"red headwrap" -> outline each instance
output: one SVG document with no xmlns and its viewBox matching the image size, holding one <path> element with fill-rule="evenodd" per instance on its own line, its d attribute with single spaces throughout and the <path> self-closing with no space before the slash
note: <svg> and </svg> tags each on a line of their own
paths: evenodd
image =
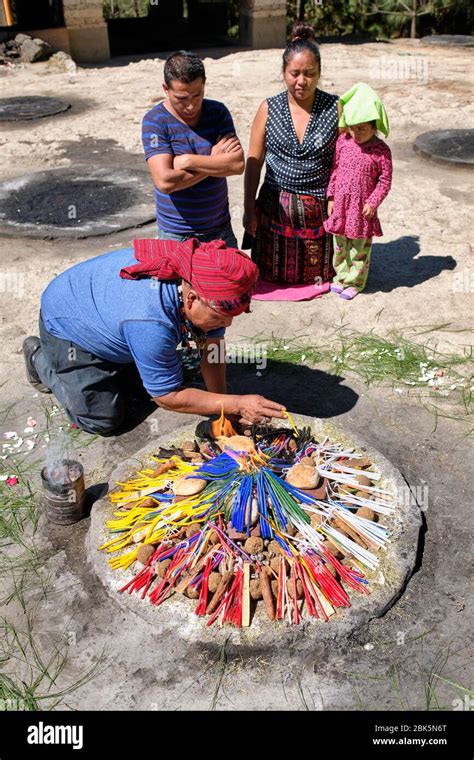
<svg viewBox="0 0 474 760">
<path fill-rule="evenodd" d="M 122 269 L 119 276 L 128 279 L 137 279 L 148 277 L 164 280 L 182 279 L 190 283 L 197 295 L 216 311 L 226 316 L 235 316 L 249 310 L 250 299 L 258 276 L 258 268 L 245 253 L 237 249 L 227 247 L 224 241 L 220 240 L 204 243 L 193 237 L 183 243 L 169 240 L 143 239 L 133 241 L 135 257 L 139 263 Z"/>
</svg>

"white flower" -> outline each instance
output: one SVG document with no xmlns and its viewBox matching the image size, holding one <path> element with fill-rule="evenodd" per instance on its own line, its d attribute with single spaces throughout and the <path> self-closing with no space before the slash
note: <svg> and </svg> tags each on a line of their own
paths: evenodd
<svg viewBox="0 0 474 760">
<path fill-rule="evenodd" d="M 8 432 L 4 432 L 3 437 L 6 439 L 14 439 L 18 438 L 18 435 L 16 431 L 6 431 Z"/>
<path fill-rule="evenodd" d="M 306 358 L 306 355 L 303 354 L 301 357 L 301 361 L 304 362 Z"/>
<path fill-rule="evenodd" d="M 458 387 L 456 386 L 458 385 L 455 384 L 451 385 L 449 389 L 452 390 L 454 390 Z"/>
<path fill-rule="evenodd" d="M 283 349 L 286 351 L 290 348 L 288 347 L 290 346 L 286 345 L 282 347 L 284 348 Z"/>
<path fill-rule="evenodd" d="M 403 392 L 404 391 L 400 388 L 394 388 L 394 391 L 399 394 L 402 394 Z"/>
<path fill-rule="evenodd" d="M 29 434 L 33 432 L 35 427 L 29 426 L 24 429 L 24 433 Z"/>
</svg>

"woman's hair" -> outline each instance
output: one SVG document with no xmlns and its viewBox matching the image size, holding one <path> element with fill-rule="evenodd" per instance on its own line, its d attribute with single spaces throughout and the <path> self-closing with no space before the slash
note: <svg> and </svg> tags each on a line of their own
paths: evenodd
<svg viewBox="0 0 474 760">
<path fill-rule="evenodd" d="M 188 84 L 201 77 L 205 82 L 205 71 L 203 62 L 198 56 L 188 51 L 180 50 L 170 55 L 166 60 L 164 68 L 164 77 L 166 85 L 170 87 L 172 81 L 176 80 Z"/>
<path fill-rule="evenodd" d="M 318 66 L 321 71 L 321 60 L 319 48 L 316 41 L 313 27 L 309 24 L 304 22 L 295 22 L 292 28 L 290 41 L 287 46 L 283 54 L 283 72 L 286 68 L 293 57 L 293 56 L 301 52 L 306 51 L 312 54 Z"/>
<path fill-rule="evenodd" d="M 291 32 L 290 39 L 292 41 L 296 41 L 297 39 L 304 40 L 310 40 L 314 42 L 316 41 L 314 32 L 314 28 L 309 24 L 303 21 L 298 21 L 293 24 Z"/>
</svg>

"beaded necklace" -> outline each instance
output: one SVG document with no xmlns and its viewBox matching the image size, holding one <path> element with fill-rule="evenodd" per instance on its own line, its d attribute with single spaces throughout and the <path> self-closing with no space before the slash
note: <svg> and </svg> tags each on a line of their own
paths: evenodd
<svg viewBox="0 0 474 760">
<path fill-rule="evenodd" d="M 201 355 L 207 339 L 207 333 L 194 326 L 186 316 L 184 305 L 184 298 L 182 286 L 180 283 L 177 288 L 178 295 L 181 329 L 181 343 L 182 349 L 181 356 L 181 360 L 184 367 L 189 370 L 197 370 L 201 361 Z M 192 347 L 191 342 L 195 343 L 197 350 Z"/>
</svg>

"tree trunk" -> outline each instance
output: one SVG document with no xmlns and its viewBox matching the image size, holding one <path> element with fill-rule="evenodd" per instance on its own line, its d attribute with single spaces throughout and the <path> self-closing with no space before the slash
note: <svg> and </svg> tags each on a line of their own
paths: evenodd
<svg viewBox="0 0 474 760">
<path fill-rule="evenodd" d="M 417 0 L 412 0 L 412 6 L 411 27 L 411 31 L 410 35 L 412 39 L 416 38 L 417 13 Z"/>
<path fill-rule="evenodd" d="M 298 17 L 298 21 L 304 21 L 305 17 L 305 14 L 306 0 L 299 0 Z"/>
</svg>

